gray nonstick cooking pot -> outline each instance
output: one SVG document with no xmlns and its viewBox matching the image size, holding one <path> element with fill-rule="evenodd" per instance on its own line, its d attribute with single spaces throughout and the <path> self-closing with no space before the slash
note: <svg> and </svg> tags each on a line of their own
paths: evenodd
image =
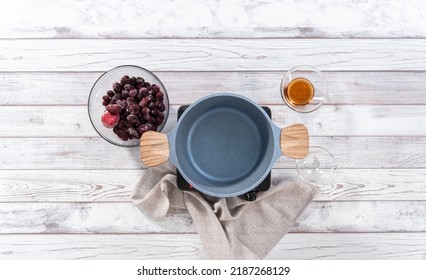
<svg viewBox="0 0 426 280">
<path fill-rule="evenodd" d="M 308 154 L 309 146 L 309 139 L 308 132 L 305 126 L 301 124 L 296 124 L 282 129 L 275 125 L 261 107 L 253 101 L 240 95 L 228 93 L 207 96 L 193 103 L 183 114 L 172 131 L 167 134 L 151 131 L 144 133 L 141 139 L 141 158 L 145 165 L 150 167 L 160 165 L 168 160 L 175 165 L 189 184 L 202 193 L 218 197 L 230 197 L 244 194 L 253 189 L 267 176 L 276 160 L 283 154 L 292 158 L 303 158 Z"/>
</svg>

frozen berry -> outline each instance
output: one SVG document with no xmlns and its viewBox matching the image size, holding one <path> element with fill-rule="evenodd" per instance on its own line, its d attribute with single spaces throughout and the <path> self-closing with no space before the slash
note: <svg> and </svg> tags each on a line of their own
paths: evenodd
<svg viewBox="0 0 426 280">
<path fill-rule="evenodd" d="M 129 95 L 128 91 L 124 91 L 126 90 L 122 91 L 121 96 L 122 99 L 126 99 L 130 96 Z"/>
<path fill-rule="evenodd" d="M 136 79 L 136 83 L 143 83 L 146 81 L 141 77 L 137 77 Z"/>
<path fill-rule="evenodd" d="M 150 113 L 150 109 L 147 107 L 143 107 L 141 110 L 142 114 L 147 115 Z"/>
<path fill-rule="evenodd" d="M 163 123 L 163 119 L 164 118 L 160 117 L 157 116 L 155 124 L 158 126 L 162 124 Z"/>
<path fill-rule="evenodd" d="M 122 85 L 125 85 L 130 83 L 130 77 L 128 75 L 124 75 L 121 79 L 121 81 L 120 81 Z"/>
<path fill-rule="evenodd" d="M 152 91 L 153 93 L 157 93 L 159 90 L 160 89 L 157 85 L 153 84 L 152 87 Z"/>
<path fill-rule="evenodd" d="M 107 95 L 105 95 L 101 98 L 105 101 L 110 101 L 111 99 L 112 98 Z"/>
<path fill-rule="evenodd" d="M 162 104 L 160 108 L 159 107 L 160 111 L 160 112 L 164 112 L 166 108 L 165 105 L 166 104 Z"/>
<path fill-rule="evenodd" d="M 102 103 L 103 106 L 106 106 L 110 104 L 110 102 L 109 101 L 105 101 L 105 99 Z"/>
<path fill-rule="evenodd" d="M 138 111 L 140 111 L 140 106 L 136 104 L 133 104 L 129 106 L 129 110 L 128 111 L 132 114 L 137 114 Z"/>
<path fill-rule="evenodd" d="M 111 104 L 107 106 L 106 105 L 106 110 L 110 113 L 114 115 L 118 114 L 121 110 L 121 107 L 117 104 Z"/>
<path fill-rule="evenodd" d="M 130 89 L 134 88 L 131 84 L 127 83 L 128 84 L 125 84 L 123 88 L 125 89 L 123 90 L 130 91 Z"/>
<path fill-rule="evenodd" d="M 133 114 L 131 114 L 127 116 L 127 120 L 132 123 L 134 124 L 138 122 L 139 120 L 137 116 Z"/>
<path fill-rule="evenodd" d="M 102 124 L 106 127 L 108 128 L 112 128 L 116 126 L 120 119 L 120 116 L 116 114 L 112 114 L 108 111 L 105 111 L 101 118 Z"/>
<path fill-rule="evenodd" d="M 134 76 L 130 78 L 130 83 L 133 85 L 137 84 L 136 83 L 136 76 L 135 78 Z"/>
<path fill-rule="evenodd" d="M 151 115 L 156 116 L 160 113 L 159 109 L 155 108 L 156 109 L 151 110 Z"/>
<path fill-rule="evenodd" d="M 148 95 L 146 98 L 146 100 L 148 103 L 148 104 L 153 101 L 153 96 L 152 95 Z"/>
<path fill-rule="evenodd" d="M 139 94 L 140 92 L 144 98 L 145 97 L 148 96 L 149 92 L 147 88 L 143 87 L 139 90 Z"/>
<path fill-rule="evenodd" d="M 142 98 L 141 102 L 138 104 L 142 107 L 147 107 L 148 103 L 145 97 L 143 98 Z"/>
<path fill-rule="evenodd" d="M 112 97 L 116 94 L 111 90 L 108 90 L 107 93 L 108 96 Z"/>
<path fill-rule="evenodd" d="M 130 128 L 127 129 L 127 132 L 130 137 L 131 138 L 136 139 L 140 139 L 141 136 L 140 135 L 135 128 L 130 127 Z"/>
<path fill-rule="evenodd" d="M 137 92 L 138 91 L 134 88 L 133 88 L 129 90 L 129 96 L 134 97 L 136 96 Z"/>
<path fill-rule="evenodd" d="M 120 83 L 117 82 L 113 84 L 113 87 L 112 87 L 115 93 L 121 93 L 122 89 L 122 87 Z"/>
<path fill-rule="evenodd" d="M 160 91 L 159 90 L 156 94 L 156 98 L 157 100 L 162 101 L 164 97 L 164 94 Z"/>
<path fill-rule="evenodd" d="M 155 107 L 160 108 L 161 108 L 161 106 L 163 103 L 159 101 L 156 101 L 155 103 Z"/>
<path fill-rule="evenodd" d="M 140 125 L 137 130 L 138 130 L 138 131 L 141 135 L 147 131 L 148 131 L 148 130 L 147 126 L 143 124 L 144 125 Z"/>
<path fill-rule="evenodd" d="M 150 102 L 148 105 L 148 106 L 150 109 L 154 109 L 156 107 L 154 102 Z"/>
</svg>

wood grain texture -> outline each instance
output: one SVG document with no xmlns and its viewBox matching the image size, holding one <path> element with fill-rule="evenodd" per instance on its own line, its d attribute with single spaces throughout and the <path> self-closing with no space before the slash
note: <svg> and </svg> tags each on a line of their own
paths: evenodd
<svg viewBox="0 0 426 280">
<path fill-rule="evenodd" d="M 288 126 L 281 129 L 280 138 L 280 144 L 281 150 L 283 155 L 295 159 L 301 159 L 307 156 L 309 152 L 309 133 L 307 128 L 302 124 L 295 124 Z"/>
<path fill-rule="evenodd" d="M 143 164 L 149 167 L 157 166 L 167 162 L 169 158 L 170 154 L 169 141 L 167 135 L 163 133 L 159 133 L 154 131 L 148 131 L 142 135 L 140 142 L 140 152 L 141 160 Z"/>
<path fill-rule="evenodd" d="M 235 1 L 198 1 L 190 0 L 174 2 L 165 0 L 159 1 L 150 0 L 141 2 L 128 0 L 113 1 L 99 0 L 93 1 L 85 0 L 72 4 L 64 0 L 52 2 L 47 0 L 37 0 L 24 4 L 18 1 L 3 1 L 0 7 L 2 22 L 0 30 L 0 38 L 80 38 L 191 37 L 331 37 L 345 38 L 370 37 L 412 38 L 426 37 L 425 31 L 421 26 L 426 26 L 425 15 L 426 6 L 423 1 L 353 1 L 349 0 L 331 1 L 321 0 L 312 2 L 284 0 L 262 1 L 239 0 Z M 50 14 L 61 15 L 57 17 L 51 17 Z"/>
<path fill-rule="evenodd" d="M 146 39 L 124 40 L 83 40 L 79 39 L 71 40 L 35 40 L 0 40 L 0 46 L 2 53 L 0 60 L 0 71 L 104 71 L 120 65 L 139 65 L 154 71 L 284 71 L 296 65 L 313 65 L 322 70 L 393 71 L 426 70 L 426 39 L 401 40 L 379 39 L 341 39 L 337 40 L 325 39 L 201 39 Z"/>
<path fill-rule="evenodd" d="M 207 257 L 197 234 L 159 234 L 93 235 L 87 234 L 83 235 L 73 234 L 62 235 L 54 234 L 21 234 L 19 235 L 0 235 L 0 259 L 34 259 L 34 255 L 39 259 L 179 259 L 206 259 Z M 267 259 L 356 259 L 386 259 L 393 260 L 426 259 L 426 249 L 424 245 L 426 241 L 425 233 L 352 233 L 348 234 L 336 233 L 331 234 L 323 233 L 306 234 L 302 233 L 288 233 L 277 245 L 266 258 Z"/>
<path fill-rule="evenodd" d="M 191 217 L 188 213 L 183 211 L 179 212 L 171 211 L 167 217 L 159 221 L 152 220 L 131 203 L 111 202 L 101 203 L 0 203 L 0 234 L 23 233 L 195 233 L 195 228 Z M 340 201 L 338 202 L 312 202 L 297 220 L 290 232 L 424 232 L 426 227 L 426 201 Z"/>
<path fill-rule="evenodd" d="M 426 123 L 426 106 L 410 105 L 325 105 L 316 111 L 308 114 L 300 114 L 282 104 L 280 105 L 268 105 L 272 111 L 273 121 L 279 126 L 283 127 L 299 123 L 305 124 L 311 136 L 426 136 L 426 125 L 412 125 Z M 0 106 L 0 122 L 2 126 L 0 137 L 99 137 L 89 119 L 86 106 Z M 179 105 L 172 105 L 164 131 L 168 132 L 175 126 Z"/>
<path fill-rule="evenodd" d="M 122 148 L 114 146 L 99 138 L 2 138 L 0 144 L 1 153 L 0 160 L 0 170 L 19 169 L 97 169 L 101 170 L 108 169 L 139 169 L 143 167 L 139 154 L 139 148 Z M 310 145 L 323 147 L 327 149 L 335 156 L 337 164 L 340 168 L 358 168 L 362 169 L 377 168 L 426 168 L 426 150 L 422 147 L 426 146 L 426 137 L 310 137 Z M 282 156 L 273 167 L 278 168 L 295 168 L 295 161 Z"/>
<path fill-rule="evenodd" d="M 326 104 L 347 105 L 354 105 L 358 104 L 367 105 L 426 105 L 425 91 L 426 85 L 426 72 L 324 72 L 329 86 Z M 248 97 L 261 104 L 270 104 L 283 105 L 284 103 L 279 92 L 279 83 L 286 71 L 276 72 L 159 72 L 155 73 L 164 83 L 169 93 L 172 105 L 189 104 L 211 93 L 224 92 L 232 92 L 241 94 Z M 0 72 L 0 90 L 1 94 L 0 105 L 23 105 L 27 106 L 36 105 L 87 105 L 89 92 L 93 84 L 103 72 Z"/>
<path fill-rule="evenodd" d="M 0 202 L 125 202 L 129 202 L 132 191 L 145 172 L 144 170 L 0 170 Z M 320 189 L 315 197 L 314 201 L 353 201 L 372 200 L 376 201 L 385 200 L 403 200 L 407 201 L 418 200 L 426 200 L 426 169 L 339 169 L 337 173 L 336 182 Z M 273 180 L 287 176 L 297 176 L 297 171 L 293 169 L 275 169 L 271 171 Z"/>
</svg>

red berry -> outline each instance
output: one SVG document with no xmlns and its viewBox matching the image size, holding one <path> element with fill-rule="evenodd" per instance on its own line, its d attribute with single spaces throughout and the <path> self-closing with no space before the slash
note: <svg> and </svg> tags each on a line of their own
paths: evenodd
<svg viewBox="0 0 426 280">
<path fill-rule="evenodd" d="M 121 106 L 117 104 L 111 104 L 107 106 L 106 105 L 106 110 L 110 113 L 114 115 L 118 114 L 121 110 Z"/>
<path fill-rule="evenodd" d="M 120 116 L 116 114 L 117 115 L 114 115 L 107 111 L 105 111 L 101 118 L 102 123 L 105 127 L 110 128 L 112 128 L 116 126 L 120 119 Z"/>
</svg>

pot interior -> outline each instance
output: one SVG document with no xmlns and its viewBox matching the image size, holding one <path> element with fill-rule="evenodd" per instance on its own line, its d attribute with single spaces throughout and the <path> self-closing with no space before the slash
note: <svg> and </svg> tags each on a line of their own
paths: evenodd
<svg viewBox="0 0 426 280">
<path fill-rule="evenodd" d="M 271 125 L 266 114 L 261 107 L 240 97 L 229 95 L 216 95 L 201 101 L 188 109 L 182 117 L 176 133 L 175 147 L 179 170 L 188 182 L 202 192 L 217 196 L 233 196 L 245 193 L 255 187 L 269 172 L 273 154 L 274 142 Z"/>
</svg>

